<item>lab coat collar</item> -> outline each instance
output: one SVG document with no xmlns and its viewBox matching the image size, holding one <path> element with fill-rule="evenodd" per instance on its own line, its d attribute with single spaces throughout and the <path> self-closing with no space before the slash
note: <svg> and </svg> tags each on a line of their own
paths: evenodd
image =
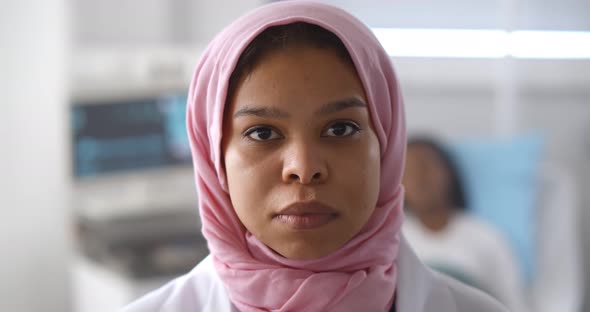
<svg viewBox="0 0 590 312">
<path fill-rule="evenodd" d="M 425 266 L 412 249 L 403 235 L 400 234 L 401 238 L 400 249 L 397 263 L 398 277 L 397 282 L 396 307 L 397 311 L 435 312 L 456 311 L 457 308 L 452 295 L 446 284 L 440 279 L 438 275 Z"/>
</svg>

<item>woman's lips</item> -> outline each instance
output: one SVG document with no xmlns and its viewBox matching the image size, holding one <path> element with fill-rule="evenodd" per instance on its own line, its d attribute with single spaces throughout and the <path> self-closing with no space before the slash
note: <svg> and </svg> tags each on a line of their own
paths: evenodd
<svg viewBox="0 0 590 312">
<path fill-rule="evenodd" d="M 338 213 L 335 209 L 316 201 L 309 201 L 305 202 L 297 202 L 287 206 L 274 215 L 272 219 L 295 229 L 313 229 L 329 223 L 338 217 Z"/>
</svg>

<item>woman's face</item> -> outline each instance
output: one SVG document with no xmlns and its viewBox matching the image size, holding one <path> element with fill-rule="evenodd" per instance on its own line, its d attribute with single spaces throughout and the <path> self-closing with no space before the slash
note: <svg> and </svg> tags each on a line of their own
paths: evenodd
<svg viewBox="0 0 590 312">
<path fill-rule="evenodd" d="M 450 199 L 448 195 L 450 191 L 450 173 L 442 160 L 435 150 L 428 146 L 417 144 L 408 146 L 406 160 L 405 171 L 403 179 L 403 184 L 405 188 L 405 199 L 409 206 L 417 213 L 430 213 L 449 208 Z"/>
<path fill-rule="evenodd" d="M 343 245 L 359 232 L 372 214 L 378 198 L 380 170 L 380 147 L 370 119 L 363 87 L 352 65 L 345 62 L 333 51 L 322 49 L 303 47 L 272 52 L 261 60 L 253 70 L 240 81 L 225 113 L 223 139 L 223 152 L 230 198 L 237 215 L 248 231 L 280 255 L 292 259 L 315 259 L 328 255 Z"/>
</svg>

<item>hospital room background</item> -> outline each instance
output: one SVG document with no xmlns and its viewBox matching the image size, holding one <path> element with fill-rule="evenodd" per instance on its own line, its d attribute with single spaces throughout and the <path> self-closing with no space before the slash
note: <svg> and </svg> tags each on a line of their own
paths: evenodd
<svg viewBox="0 0 590 312">
<path fill-rule="evenodd" d="M 271 0 L 129 0 L 1 1 L 0 10 L 0 311 L 111 311 L 188 270 L 208 253 L 200 233 L 197 202 L 184 123 L 184 106 L 192 71 L 207 42 L 232 19 Z M 523 299 L 530 311 L 590 312 L 590 253 L 590 74 L 590 2 L 583 0 L 457 0 L 445 1 L 423 0 L 324 1 L 348 10 L 370 26 L 393 59 L 405 98 L 409 135 L 427 135 L 442 139 L 457 161 L 469 201 L 467 212 L 495 229 L 506 241 L 523 282 Z"/>
</svg>

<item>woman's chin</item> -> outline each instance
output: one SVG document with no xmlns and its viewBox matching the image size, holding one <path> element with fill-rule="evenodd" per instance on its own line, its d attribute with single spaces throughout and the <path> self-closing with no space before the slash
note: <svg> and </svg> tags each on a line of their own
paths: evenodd
<svg viewBox="0 0 590 312">
<path fill-rule="evenodd" d="M 299 240 L 295 241 L 291 241 L 281 243 L 276 246 L 268 246 L 274 251 L 281 256 L 288 259 L 297 260 L 316 260 L 327 256 L 336 251 L 346 243 L 347 241 L 335 243 L 328 243 L 324 240 L 320 241 L 312 242 L 308 240 Z"/>
</svg>

